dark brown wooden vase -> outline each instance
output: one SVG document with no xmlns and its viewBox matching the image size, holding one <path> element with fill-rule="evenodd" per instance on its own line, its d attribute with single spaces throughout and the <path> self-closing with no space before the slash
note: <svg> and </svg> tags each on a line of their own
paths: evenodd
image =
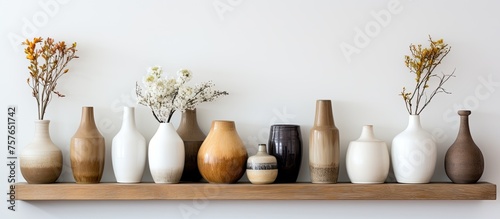
<svg viewBox="0 0 500 219">
<path fill-rule="evenodd" d="M 204 179 L 211 183 L 235 183 L 243 176 L 246 170 L 246 164 L 248 157 L 246 149 L 236 130 L 234 121 L 213 121 L 209 132 L 198 153 L 198 167 Z"/>
<path fill-rule="evenodd" d="M 200 181 L 202 178 L 198 168 L 197 157 L 198 152 L 206 136 L 202 131 L 199 126 L 197 122 L 197 118 L 196 109 L 192 110 L 187 110 L 182 113 L 180 124 L 177 130 L 177 132 L 182 139 L 184 143 L 185 151 L 185 161 L 181 181 L 194 182 Z"/>
<path fill-rule="evenodd" d="M 460 126 L 458 135 L 454 143 L 450 147 L 446 153 L 445 158 L 445 170 L 448 177 L 455 183 L 476 183 L 480 178 L 484 170 L 484 159 L 481 151 L 475 143 L 472 138 L 469 127 L 468 117 L 472 112 L 468 110 L 459 110 L 458 113 L 460 116 Z"/>
<path fill-rule="evenodd" d="M 76 183 L 99 183 L 103 173 L 105 158 L 105 140 L 97 128 L 94 119 L 93 107 L 83 107 L 80 125 L 77 131 L 71 139 L 70 148 L 70 154 L 71 166 Z"/>
</svg>

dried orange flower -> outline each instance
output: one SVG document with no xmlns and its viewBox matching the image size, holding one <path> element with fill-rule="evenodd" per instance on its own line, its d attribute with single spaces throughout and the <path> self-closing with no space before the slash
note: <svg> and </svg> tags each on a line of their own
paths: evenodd
<svg viewBox="0 0 500 219">
<path fill-rule="evenodd" d="M 47 106 L 51 99 L 53 93 L 60 97 L 64 97 L 64 95 L 55 90 L 57 84 L 57 80 L 64 74 L 68 73 L 69 70 L 66 66 L 72 59 L 77 58 L 76 53 L 76 43 L 74 43 L 69 48 L 64 41 L 55 43 L 52 38 L 48 38 L 44 41 L 40 36 L 31 41 L 27 39 L 22 45 L 26 45 L 25 51 L 26 57 L 30 63 L 28 67 L 30 76 L 27 80 L 27 82 L 32 89 L 32 95 L 36 99 L 38 107 L 38 119 L 43 121 Z"/>
<path fill-rule="evenodd" d="M 454 71 L 450 74 L 446 75 L 446 74 L 439 75 L 432 73 L 435 69 L 449 53 L 451 49 L 442 39 L 435 41 L 429 36 L 430 46 L 427 48 L 422 48 L 422 45 L 410 45 L 411 56 L 405 55 L 405 64 L 415 76 L 416 85 L 413 92 L 407 92 L 404 86 L 400 94 L 403 98 L 407 110 L 410 115 L 419 115 L 437 93 L 442 93 L 451 94 L 443 88 L 444 83 L 454 76 Z M 433 78 L 437 80 L 437 87 L 429 93 L 427 89 L 430 87 L 431 83 L 430 83 Z"/>
</svg>

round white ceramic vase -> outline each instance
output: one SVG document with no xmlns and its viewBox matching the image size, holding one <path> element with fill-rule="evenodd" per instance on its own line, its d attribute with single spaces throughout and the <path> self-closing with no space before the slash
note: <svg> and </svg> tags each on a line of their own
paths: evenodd
<svg viewBox="0 0 500 219">
<path fill-rule="evenodd" d="M 179 183 L 184 168 L 185 152 L 183 140 L 182 140 L 171 123 L 160 123 L 159 128 L 150 141 L 148 154 L 149 160 L 149 166 L 153 179 L 155 183 Z"/>
<path fill-rule="evenodd" d="M 410 115 L 408 125 L 406 129 L 395 137 L 393 140 L 391 148 L 391 156 L 393 169 L 397 182 L 402 183 L 429 183 L 434 173 L 437 157 L 437 150 L 435 140 L 433 136 L 422 128 L 419 115 Z"/>
<path fill-rule="evenodd" d="M 135 107 L 124 107 L 123 119 L 121 129 L 114 137 L 112 141 L 112 163 L 115 176 L 118 183 L 136 183 L 141 182 L 146 163 L 147 149 L 146 141 L 143 135 L 137 129 L 135 121 Z"/>
<path fill-rule="evenodd" d="M 389 173 L 390 161 L 389 153 L 387 145 L 384 141 L 375 138 L 372 125 L 365 125 L 362 129 L 361 136 L 356 140 L 349 143 L 346 155 L 346 167 L 349 178 L 352 183 L 368 184 L 375 183 L 384 183 Z"/>
</svg>

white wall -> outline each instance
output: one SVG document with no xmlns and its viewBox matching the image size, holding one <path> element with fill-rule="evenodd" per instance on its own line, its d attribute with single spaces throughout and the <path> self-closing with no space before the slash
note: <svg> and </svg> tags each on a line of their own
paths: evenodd
<svg viewBox="0 0 500 219">
<path fill-rule="evenodd" d="M 500 163 L 497 157 L 500 152 L 499 139 L 500 75 L 497 67 L 500 32 L 500 3 L 496 1 L 450 1 L 370 0 L 348 1 L 263 0 L 117 1 L 96 1 L 44 0 L 16 1 L 0 0 L 0 53 L 2 113 L 5 119 L 7 105 L 18 105 L 18 151 L 32 139 L 36 104 L 25 81 L 28 76 L 27 63 L 18 40 L 42 36 L 78 43 L 80 59 L 70 62 L 70 73 L 61 79 L 58 88 L 66 97 L 53 99 L 45 117 L 51 120 L 51 136 L 64 153 L 64 169 L 59 182 L 73 182 L 69 162 L 69 140 L 78 127 L 82 105 L 95 106 L 96 121 L 106 140 L 108 152 L 103 181 L 113 182 L 109 144 L 121 125 L 121 106 L 134 105 L 134 83 L 141 80 L 148 66 L 162 65 L 167 72 L 174 73 L 181 67 L 188 68 L 194 73 L 194 82 L 213 80 L 218 88 L 229 92 L 230 96 L 199 106 L 199 124 L 206 133 L 213 119 L 234 120 L 250 154 L 255 153 L 257 143 L 267 143 L 269 126 L 274 123 L 295 123 L 301 125 L 304 141 L 304 157 L 299 181 L 309 181 L 307 162 L 308 133 L 314 118 L 315 99 L 332 98 L 336 125 L 341 130 L 342 162 L 349 141 L 358 138 L 363 124 L 373 124 L 378 137 L 390 143 L 393 137 L 406 127 L 408 117 L 399 94 L 402 86 L 413 87 L 413 77 L 403 64 L 410 43 L 427 43 L 427 35 L 445 39 L 452 47 L 452 51 L 438 70 L 447 73 L 456 68 L 456 78 L 451 79 L 445 87 L 454 94 L 437 96 L 422 115 L 422 125 L 439 139 L 438 162 L 433 181 L 448 181 L 443 166 L 444 153 L 456 137 L 458 123 L 456 110 L 462 108 L 472 109 L 470 123 L 473 136 L 485 156 L 485 171 L 481 180 L 499 184 L 500 176 L 496 170 Z M 454 217 L 499 218 L 498 201 L 204 201 L 182 201 L 127 201 L 17 202 L 17 212 L 8 211 L 6 202 L 0 206 L 3 218 L 103 218 L 107 217 L 138 218 L 214 218 L 252 217 L 303 218 L 310 216 L 352 218 L 446 218 Z M 149 139 L 158 126 L 146 107 L 137 106 L 137 123 L 144 135 Z M 339 48 L 343 42 L 357 47 L 358 53 L 347 56 Z M 355 43 L 356 36 L 368 26 L 370 36 L 368 41 Z M 6 191 L 7 166 L 3 165 L 1 187 Z M 390 17 L 378 22 L 376 16 L 390 12 Z M 343 162 L 340 181 L 348 181 Z M 4 146 L 1 158 L 5 165 L 7 153 Z M 6 133 L 6 123 L 0 126 L 1 133 Z M 147 171 L 143 181 L 152 181 Z M 176 114 L 173 123 L 178 124 L 180 114 Z M 187 208 L 193 215 L 182 214 Z M 18 181 L 25 181 L 18 171 Z"/>
</svg>

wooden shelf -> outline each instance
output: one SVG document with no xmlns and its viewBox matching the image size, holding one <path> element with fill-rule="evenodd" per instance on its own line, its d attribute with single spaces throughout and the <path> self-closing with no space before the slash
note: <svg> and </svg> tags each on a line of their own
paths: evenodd
<svg viewBox="0 0 500 219">
<path fill-rule="evenodd" d="M 49 184 L 33 184 L 21 183 L 15 184 L 16 199 L 28 201 L 43 200 L 186 200 L 199 199 L 222 200 L 496 200 L 496 185 L 485 182 L 473 184 L 434 183 L 424 184 L 399 184 L 395 183 L 375 184 L 353 184 L 349 183 L 327 184 L 319 184 L 303 183 L 256 185 L 247 183 L 227 184 L 192 183 L 168 184 L 142 183 L 134 184 L 104 183 L 94 184 L 59 183 Z"/>
</svg>

